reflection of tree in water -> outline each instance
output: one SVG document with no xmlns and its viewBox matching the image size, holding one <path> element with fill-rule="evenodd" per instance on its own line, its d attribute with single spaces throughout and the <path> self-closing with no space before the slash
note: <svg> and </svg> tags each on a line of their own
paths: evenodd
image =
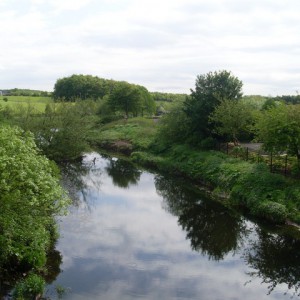
<svg viewBox="0 0 300 300">
<path fill-rule="evenodd" d="M 111 176 L 114 185 L 123 188 L 127 188 L 131 185 L 136 185 L 140 179 L 141 174 L 142 172 L 129 162 L 123 160 L 117 159 L 110 159 L 109 161 L 109 165 L 105 168 L 108 175 Z"/>
<path fill-rule="evenodd" d="M 192 249 L 200 252 L 215 260 L 221 260 L 225 255 L 231 251 L 237 250 L 241 238 L 245 233 L 245 227 L 244 223 L 241 219 L 233 215 L 223 207 L 213 202 L 206 199 L 204 195 L 201 195 L 201 200 L 197 201 L 199 194 L 195 192 L 187 190 L 177 182 L 173 180 L 167 179 L 161 176 L 156 176 L 155 181 L 156 189 L 163 197 L 166 202 L 168 210 L 175 215 L 177 215 L 179 224 L 187 231 L 187 238 L 190 239 Z"/>
<path fill-rule="evenodd" d="M 94 162 L 92 159 L 89 161 L 77 163 L 67 163 L 61 167 L 62 173 L 62 184 L 68 193 L 73 202 L 73 205 L 79 205 L 82 196 L 83 201 L 88 205 L 88 193 L 91 186 L 99 190 L 101 184 L 100 180 L 101 170 L 95 166 Z"/>
<path fill-rule="evenodd" d="M 268 232 L 258 227 L 257 232 L 258 237 L 255 241 L 251 241 L 249 248 L 245 250 L 245 254 L 244 255 L 245 261 L 254 271 L 249 273 L 252 277 L 257 278 L 255 277 L 262 278 L 263 282 L 268 284 L 269 292 L 270 294 L 278 284 L 286 283 L 289 289 L 293 290 L 294 295 L 300 296 L 300 240 L 286 235 L 280 235 Z"/>
</svg>

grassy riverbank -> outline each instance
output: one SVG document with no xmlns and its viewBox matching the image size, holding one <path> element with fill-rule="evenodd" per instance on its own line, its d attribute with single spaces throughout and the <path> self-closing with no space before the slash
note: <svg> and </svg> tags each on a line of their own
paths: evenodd
<svg viewBox="0 0 300 300">
<path fill-rule="evenodd" d="M 255 164 L 236 159 L 219 152 L 201 152 L 189 148 L 183 145 L 177 145 L 160 156 L 155 155 L 143 152 L 134 152 L 131 156 L 132 160 L 143 165 L 154 167 L 162 171 L 175 174 L 189 177 L 194 181 L 205 185 L 211 190 L 214 197 L 228 206 L 243 208 L 252 215 L 276 223 L 282 223 L 289 220 L 300 224 L 300 216 L 299 212 L 300 204 L 300 190 L 299 183 L 289 180 L 278 174 L 270 173 L 268 168 L 264 163 Z"/>
<path fill-rule="evenodd" d="M 103 128 L 99 138 L 98 145 L 107 149 L 122 152 L 126 154 L 131 153 L 130 158 L 137 163 L 147 167 L 155 168 L 161 171 L 180 176 L 188 177 L 196 183 L 200 183 L 206 186 L 211 190 L 214 197 L 228 206 L 242 208 L 252 215 L 275 223 L 282 223 L 288 220 L 300 224 L 300 189 L 299 182 L 284 177 L 278 174 L 270 173 L 268 166 L 263 163 L 251 163 L 230 157 L 220 152 L 214 151 L 200 151 L 185 145 L 177 145 L 158 151 L 157 142 L 154 148 L 153 145 L 155 138 L 155 122 L 148 120 L 144 122 L 132 119 L 127 124 L 123 121 L 115 122 Z M 122 146 L 118 148 L 118 143 Z"/>
</svg>

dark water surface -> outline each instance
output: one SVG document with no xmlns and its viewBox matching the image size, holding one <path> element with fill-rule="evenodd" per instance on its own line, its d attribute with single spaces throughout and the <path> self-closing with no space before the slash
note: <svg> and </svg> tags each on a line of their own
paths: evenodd
<svg viewBox="0 0 300 300">
<path fill-rule="evenodd" d="M 66 292 L 62 298 L 75 300 L 84 299 L 217 299 L 291 299 L 300 299 L 298 290 L 300 275 L 300 240 L 284 233 L 272 232 L 226 209 L 209 199 L 201 192 L 195 190 L 185 182 L 139 170 L 127 162 L 114 158 L 105 158 L 95 153 L 86 156 L 81 166 L 69 166 L 65 175 L 65 182 L 75 201 L 69 215 L 60 219 L 61 236 L 56 248 L 62 256 L 61 272 L 47 289 L 48 296 L 55 300 L 55 288 L 62 287 Z"/>
</svg>

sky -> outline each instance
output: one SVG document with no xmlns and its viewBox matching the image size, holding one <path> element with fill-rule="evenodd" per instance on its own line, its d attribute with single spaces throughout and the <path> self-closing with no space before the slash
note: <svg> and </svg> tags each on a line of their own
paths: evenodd
<svg viewBox="0 0 300 300">
<path fill-rule="evenodd" d="M 121 80 L 145 86 L 150 91 L 181 93 L 190 93 L 190 89 L 194 89 L 196 76 L 216 71 L 227 70 L 242 81 L 244 94 L 273 96 L 280 95 L 294 95 L 300 92 L 300 24 L 299 20 L 300 0 L 208 0 L 0 0 L 0 89 L 16 88 L 26 88 L 52 91 L 56 80 L 74 74 L 88 74 L 108 79 Z"/>
</svg>

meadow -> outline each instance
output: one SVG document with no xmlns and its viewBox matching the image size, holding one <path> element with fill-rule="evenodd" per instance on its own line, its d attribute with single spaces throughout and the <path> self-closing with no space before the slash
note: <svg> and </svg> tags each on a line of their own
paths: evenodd
<svg viewBox="0 0 300 300">
<path fill-rule="evenodd" d="M 45 110 L 46 105 L 49 103 L 53 103 L 53 99 L 51 97 L 39 96 L 1 96 L 0 99 L 0 106 L 4 107 L 8 107 L 13 109 L 20 106 L 25 106 L 32 105 L 37 113 L 43 113 Z"/>
</svg>

